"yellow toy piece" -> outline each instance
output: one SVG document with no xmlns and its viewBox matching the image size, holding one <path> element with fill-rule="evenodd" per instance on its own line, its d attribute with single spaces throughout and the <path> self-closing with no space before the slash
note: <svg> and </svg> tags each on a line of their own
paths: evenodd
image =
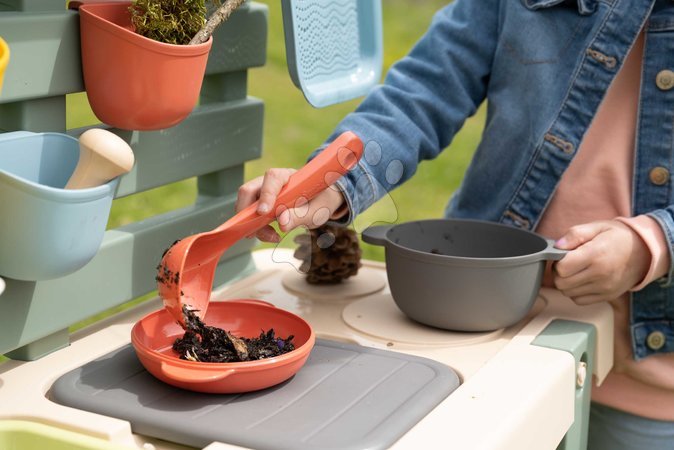
<svg viewBox="0 0 674 450">
<path fill-rule="evenodd" d="M 5 41 L 0 37 L 0 91 L 1 93 L 4 76 L 4 73 L 9 61 L 10 52 L 9 47 Z"/>
</svg>

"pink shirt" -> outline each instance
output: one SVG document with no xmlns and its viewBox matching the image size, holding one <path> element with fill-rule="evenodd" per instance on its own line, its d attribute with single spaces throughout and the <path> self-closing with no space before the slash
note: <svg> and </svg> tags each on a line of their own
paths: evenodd
<svg viewBox="0 0 674 450">
<path fill-rule="evenodd" d="M 643 240 L 650 250 L 652 256 L 650 269 L 642 282 L 632 290 L 638 290 L 667 272 L 669 265 L 669 252 L 663 232 L 655 220 L 645 216 L 630 217 L 634 151 L 644 39 L 642 33 L 610 88 L 581 145 L 576 156 L 565 173 L 536 231 L 549 238 L 559 239 L 571 226 L 598 220 L 618 219 L 632 228 Z M 629 293 L 610 302 L 615 312 L 615 353 L 614 368 L 601 387 L 593 387 L 592 400 L 635 414 L 655 419 L 674 421 L 674 354 L 655 355 L 637 362 L 632 358 L 629 329 Z"/>
</svg>

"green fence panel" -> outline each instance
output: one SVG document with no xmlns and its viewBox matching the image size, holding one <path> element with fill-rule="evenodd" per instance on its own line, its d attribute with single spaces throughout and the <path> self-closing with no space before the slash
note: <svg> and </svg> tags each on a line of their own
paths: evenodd
<svg viewBox="0 0 674 450">
<path fill-rule="evenodd" d="M 247 96 L 247 68 L 264 65 L 266 55 L 267 6 L 247 2 L 215 33 L 199 104 L 186 120 L 171 129 L 147 132 L 110 129 L 131 144 L 136 157 L 135 169 L 121 178 L 116 197 L 124 197 L 191 177 L 197 177 L 198 193 L 192 205 L 107 231 L 97 255 L 79 271 L 58 279 L 34 282 L 6 279 L 7 288 L 0 298 L 0 353 L 22 359 L 35 359 L 68 344 L 68 327 L 74 323 L 155 290 L 156 267 L 164 250 L 176 239 L 213 228 L 231 217 L 238 186 L 243 182 L 245 162 L 261 155 L 264 111 L 262 101 Z M 24 130 L 37 132 L 66 130 L 66 94 L 83 91 L 79 43 L 79 18 L 77 12 L 64 10 L 65 4 L 56 0 L 0 0 L 0 35 L 10 44 L 11 58 L 0 99 L 0 131 Z M 254 241 L 244 240 L 227 251 L 219 264 L 215 283 L 220 284 L 244 275 L 253 269 L 251 251 Z M 69 130 L 70 135 L 78 136 L 84 129 Z"/>
<path fill-rule="evenodd" d="M 168 129 L 152 132 L 129 131 L 116 129 L 110 130 L 130 144 L 134 151 L 136 163 L 131 172 L 122 178 L 116 194 L 117 198 L 122 197 L 188 178 L 204 175 L 217 170 L 229 168 L 260 157 L 262 146 L 263 118 L 263 103 L 256 99 L 247 99 L 206 105 L 198 108 L 180 124 Z M 71 130 L 70 134 L 77 136 L 83 130 Z"/>
<path fill-rule="evenodd" d="M 50 97 L 84 91 L 84 86 L 80 59 L 79 14 L 75 11 L 60 10 L 48 12 L 0 12 L 0 33 L 10 47 L 11 61 L 6 72 L 3 90 L 0 96 L 0 103 L 9 103 L 33 98 Z M 239 8 L 214 34 L 214 41 L 207 67 L 207 74 L 230 72 L 263 65 L 266 58 L 267 18 L 266 6 L 252 3 Z M 65 5 L 57 0 L 48 0 L 43 3 Z"/>
</svg>

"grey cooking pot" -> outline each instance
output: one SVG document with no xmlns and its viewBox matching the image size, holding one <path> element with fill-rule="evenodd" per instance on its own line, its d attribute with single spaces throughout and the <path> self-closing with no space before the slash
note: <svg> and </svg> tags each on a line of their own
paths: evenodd
<svg viewBox="0 0 674 450">
<path fill-rule="evenodd" d="M 386 269 L 392 296 L 399 308 L 410 318 L 421 323 L 449 330 L 464 331 L 489 331 L 513 325 L 522 319 L 532 307 L 541 283 L 546 261 L 561 259 L 567 252 L 553 247 L 553 242 L 531 232 L 500 224 L 482 221 L 450 219 L 438 219 L 410 222 L 401 224 L 369 227 L 361 235 L 366 243 L 385 246 Z"/>
</svg>

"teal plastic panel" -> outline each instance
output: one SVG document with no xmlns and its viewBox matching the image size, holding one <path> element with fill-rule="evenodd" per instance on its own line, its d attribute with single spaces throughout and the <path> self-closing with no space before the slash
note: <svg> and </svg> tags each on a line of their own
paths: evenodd
<svg viewBox="0 0 674 450">
<path fill-rule="evenodd" d="M 247 94 L 247 71 L 241 70 L 242 71 L 206 75 L 203 81 L 200 96 L 200 104 L 202 105 L 246 98 Z"/>
<path fill-rule="evenodd" d="M 0 103 L 7 103 L 39 97 L 48 97 L 84 91 L 80 59 L 79 18 L 78 12 L 65 10 L 61 12 L 38 13 L 0 12 L 0 28 L 3 38 L 10 46 L 11 60 L 6 72 Z M 207 74 L 229 72 L 263 65 L 266 59 L 267 6 L 253 3 L 236 11 L 227 22 L 216 30 L 207 68 Z M 60 0 L 49 0 L 56 3 Z"/>
<path fill-rule="evenodd" d="M 7 353 L 7 357 L 17 360 L 30 361 L 38 359 L 56 350 L 67 347 L 70 343 L 69 328 L 64 328 L 44 337 L 34 341 L 29 344 Z"/>
<path fill-rule="evenodd" d="M 226 23 L 217 28 L 213 35 L 214 41 L 208 61 L 206 71 L 206 75 L 233 71 L 246 68 L 263 66 L 266 62 L 267 20 L 268 9 L 266 5 L 253 2 L 246 2 L 233 13 Z"/>
<path fill-rule="evenodd" d="M 4 83 L 0 99 L 0 104 L 40 97 L 51 97 L 84 90 L 80 60 L 79 27 L 79 17 L 76 12 L 64 10 L 60 12 L 46 13 L 20 13 L 16 12 L 0 13 L 0 32 L 10 48 L 11 58 L 6 70 Z"/>
<path fill-rule="evenodd" d="M 196 203 L 215 197 L 219 197 L 233 192 L 237 192 L 239 187 L 242 185 L 244 180 L 243 171 L 236 167 L 211 173 L 197 178 L 198 198 Z"/>
<path fill-rule="evenodd" d="M 5 104 L 0 103 L 0 131 L 6 131 L 63 132 L 66 128 L 66 97 L 62 95 L 60 96 L 45 98 L 38 98 L 24 101 Z"/>
<path fill-rule="evenodd" d="M 0 0 L 0 11 L 6 10 L 11 11 L 63 11 L 65 8 L 65 3 L 57 0 Z"/>
<path fill-rule="evenodd" d="M 582 385 L 576 385 L 574 418 L 573 423 L 560 443 L 556 450 L 585 450 L 587 446 L 589 415 L 592 381 L 594 366 L 596 339 L 596 328 L 591 324 L 559 319 L 551 322 L 546 328 L 531 344 L 566 351 L 572 354 L 576 362 L 577 369 L 580 364 L 586 364 L 586 376 Z"/>
</svg>

